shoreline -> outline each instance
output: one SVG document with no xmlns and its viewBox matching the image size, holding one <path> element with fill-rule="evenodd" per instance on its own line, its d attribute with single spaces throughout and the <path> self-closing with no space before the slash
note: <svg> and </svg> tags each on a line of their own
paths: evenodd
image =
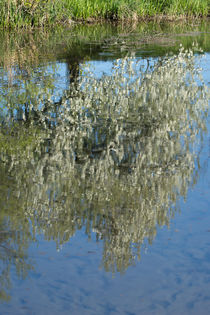
<svg viewBox="0 0 210 315">
<path fill-rule="evenodd" d="M 160 14 L 161 15 L 149 16 L 140 16 L 132 18 L 133 17 L 127 18 L 118 18 L 112 19 L 108 18 L 95 18 L 91 17 L 86 19 L 75 19 L 73 18 L 65 21 L 61 21 L 58 25 L 78 24 L 82 24 L 113 23 L 117 23 L 115 24 L 123 23 L 128 24 L 133 23 L 150 22 L 154 22 L 158 23 L 163 22 L 172 22 L 187 21 L 185 22 L 192 21 L 201 21 L 210 20 L 210 15 L 204 16 L 196 16 L 182 15 L 178 16 L 174 15 L 170 15 Z"/>
<path fill-rule="evenodd" d="M 82 25 L 99 24 L 104 23 L 129 25 L 134 24 L 152 22 L 157 23 L 164 23 L 187 22 L 206 21 L 210 20 L 210 15 L 204 16 L 194 16 L 182 15 L 178 16 L 166 15 L 157 15 L 153 16 L 141 16 L 133 18 L 114 18 L 116 19 L 110 18 L 98 18 L 90 17 L 86 19 L 81 19 L 70 18 L 63 20 L 57 21 L 53 24 L 54 23 L 48 23 L 40 25 L 33 25 L 28 24 L 18 25 L 12 25 L 2 26 L 0 23 L 0 31 L 15 31 L 23 29 L 28 30 L 43 29 L 48 30 L 46 29 L 51 29 L 59 27 L 66 27 L 70 26 L 84 24 Z"/>
</svg>

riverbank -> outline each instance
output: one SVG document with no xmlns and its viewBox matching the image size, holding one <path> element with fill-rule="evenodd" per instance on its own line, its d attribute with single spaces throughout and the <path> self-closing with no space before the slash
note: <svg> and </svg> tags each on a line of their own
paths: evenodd
<svg viewBox="0 0 210 315">
<path fill-rule="evenodd" d="M 26 27 L 46 27 L 53 26 L 57 24 L 68 24 L 74 22 L 92 22 L 102 20 L 110 20 L 137 21 L 143 19 L 159 19 L 172 20 L 196 17 L 206 17 L 209 15 L 210 11 L 208 0 L 143 0 L 85 0 L 28 0 L 0 0 L 0 27 L 12 29 Z"/>
</svg>

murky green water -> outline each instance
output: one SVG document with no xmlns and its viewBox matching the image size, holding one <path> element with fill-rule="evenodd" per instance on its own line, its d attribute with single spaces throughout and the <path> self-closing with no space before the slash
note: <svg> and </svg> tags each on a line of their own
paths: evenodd
<svg viewBox="0 0 210 315">
<path fill-rule="evenodd" d="M 210 173 L 209 164 L 210 150 L 209 121 L 210 43 L 209 22 L 189 24 L 165 25 L 146 24 L 125 26 L 101 25 L 80 26 L 47 34 L 43 33 L 1 34 L 0 78 L 0 304 L 0 314 L 205 314 L 210 314 Z"/>
</svg>

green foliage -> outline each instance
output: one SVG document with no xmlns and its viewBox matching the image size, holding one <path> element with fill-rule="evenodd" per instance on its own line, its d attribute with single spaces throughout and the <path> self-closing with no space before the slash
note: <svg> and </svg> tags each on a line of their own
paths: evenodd
<svg viewBox="0 0 210 315">
<path fill-rule="evenodd" d="M 40 26 L 54 24 L 54 23 L 61 22 L 65 12 L 66 16 L 66 12 L 64 8 L 63 2 L 56 0 L 8 0 L 0 0 L 0 15 L 1 19 L 0 21 L 0 25 L 5 28 L 28 27 Z"/>
<path fill-rule="evenodd" d="M 85 20 L 90 19 L 131 19 L 136 20 L 140 17 L 146 17 L 160 15 L 181 16 L 206 16 L 209 12 L 209 5 L 208 0 L 191 0 L 187 1 L 183 0 L 112 0 L 62 0 L 64 1 L 55 0 L 0 0 L 0 25 L 5 28 L 6 27 L 13 28 L 18 27 L 55 25 L 57 23 L 66 23 L 74 19 L 81 19 Z"/>
</svg>

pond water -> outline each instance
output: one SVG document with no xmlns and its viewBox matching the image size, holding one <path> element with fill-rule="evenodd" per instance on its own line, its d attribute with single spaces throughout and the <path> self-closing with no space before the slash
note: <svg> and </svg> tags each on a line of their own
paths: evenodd
<svg viewBox="0 0 210 315">
<path fill-rule="evenodd" d="M 135 25 L 77 25 L 68 29 L 58 29 L 53 32 L 10 34 L 1 34 L 0 81 L 0 314 L 199 314 L 210 314 L 210 144 L 209 95 L 210 73 L 210 42 L 209 21 L 195 22 L 186 24 L 156 24 L 152 23 Z"/>
</svg>

